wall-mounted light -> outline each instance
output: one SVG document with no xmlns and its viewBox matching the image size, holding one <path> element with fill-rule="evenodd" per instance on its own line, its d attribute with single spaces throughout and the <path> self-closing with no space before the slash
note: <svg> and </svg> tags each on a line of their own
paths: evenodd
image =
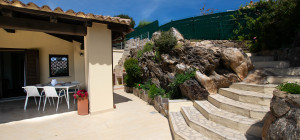
<svg viewBox="0 0 300 140">
<path fill-rule="evenodd" d="M 84 53 L 80 53 L 80 56 L 84 56 Z"/>
</svg>

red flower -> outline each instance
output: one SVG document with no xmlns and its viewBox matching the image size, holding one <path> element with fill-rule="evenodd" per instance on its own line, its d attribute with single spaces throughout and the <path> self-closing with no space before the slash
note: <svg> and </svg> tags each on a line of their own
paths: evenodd
<svg viewBox="0 0 300 140">
<path fill-rule="evenodd" d="M 78 97 L 87 97 L 88 95 L 87 91 L 85 90 L 80 90 L 78 91 L 77 92 L 77 93 L 73 95 L 76 100 Z"/>
</svg>

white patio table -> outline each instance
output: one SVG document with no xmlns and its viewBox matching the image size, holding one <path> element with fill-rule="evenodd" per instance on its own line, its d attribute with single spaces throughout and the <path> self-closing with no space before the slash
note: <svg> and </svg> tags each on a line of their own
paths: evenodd
<svg viewBox="0 0 300 140">
<path fill-rule="evenodd" d="M 69 89 L 74 88 L 75 88 L 80 84 L 61 84 L 63 85 L 59 85 L 53 86 L 53 87 L 57 89 L 66 89 L 67 97 L 67 102 L 68 108 L 69 110 Z M 43 86 L 34 86 L 40 89 L 43 89 L 45 87 Z M 45 85 L 47 86 L 51 86 L 52 85 Z M 26 87 L 21 87 L 24 88 Z"/>
</svg>

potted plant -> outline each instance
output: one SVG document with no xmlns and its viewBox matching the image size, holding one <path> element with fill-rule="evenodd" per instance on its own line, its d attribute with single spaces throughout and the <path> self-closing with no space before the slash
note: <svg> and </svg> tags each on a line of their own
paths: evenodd
<svg viewBox="0 0 300 140">
<path fill-rule="evenodd" d="M 83 89 L 84 90 L 80 90 L 78 91 L 73 95 L 76 100 L 77 98 L 77 103 L 78 115 L 88 115 L 89 106 L 88 105 L 88 93 L 87 91 Z"/>
</svg>

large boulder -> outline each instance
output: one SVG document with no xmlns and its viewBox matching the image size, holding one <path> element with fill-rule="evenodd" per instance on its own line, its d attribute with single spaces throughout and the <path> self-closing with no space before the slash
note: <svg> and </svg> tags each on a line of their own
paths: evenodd
<svg viewBox="0 0 300 140">
<path fill-rule="evenodd" d="M 179 41 L 184 41 L 184 37 L 183 36 L 176 28 L 172 27 L 170 30 L 173 35 L 174 35 L 178 42 Z"/>
<path fill-rule="evenodd" d="M 222 48 L 221 51 L 221 59 L 226 67 L 229 68 L 231 68 L 239 77 L 242 81 L 248 75 L 248 71 L 252 69 L 253 67 L 253 66 L 249 57 L 244 53 L 238 49 L 236 48 Z"/>
<path fill-rule="evenodd" d="M 191 100 L 203 100 L 207 99 L 208 95 L 208 93 L 205 89 L 201 87 L 197 81 L 193 79 L 185 81 L 183 84 L 182 83 L 179 87 L 183 96 L 184 96 Z"/>
<path fill-rule="evenodd" d="M 155 32 L 152 34 L 151 42 L 152 41 L 153 41 L 157 39 L 161 36 L 161 32 L 159 31 Z"/>
<path fill-rule="evenodd" d="M 213 80 L 213 79 L 209 77 L 204 74 L 203 75 L 200 71 L 196 71 L 195 77 L 197 81 L 201 83 L 201 84 L 210 94 L 214 94 L 217 93 L 217 86 Z"/>
<path fill-rule="evenodd" d="M 284 92 L 276 90 L 275 90 L 273 94 L 273 97 L 271 102 L 270 109 L 271 110 L 265 118 L 264 121 L 263 131 L 262 136 L 263 140 L 299 140 L 300 138 L 300 95 L 296 94 L 288 94 Z"/>
<path fill-rule="evenodd" d="M 222 88 L 227 88 L 233 83 L 240 82 L 240 80 L 237 75 L 233 73 L 229 73 L 221 75 L 215 72 L 211 72 L 213 73 L 210 77 L 214 82 L 216 86 L 217 89 Z"/>
</svg>

